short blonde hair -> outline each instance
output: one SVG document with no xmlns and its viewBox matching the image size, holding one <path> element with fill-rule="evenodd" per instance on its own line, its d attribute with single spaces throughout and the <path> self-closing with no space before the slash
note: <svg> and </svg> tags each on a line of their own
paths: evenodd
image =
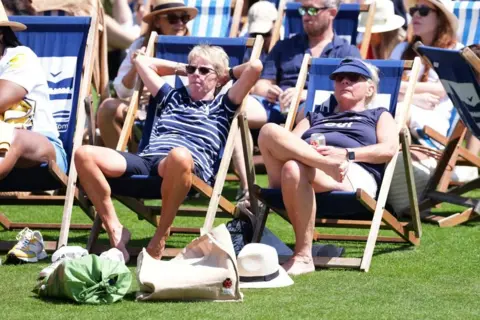
<svg viewBox="0 0 480 320">
<path fill-rule="evenodd" d="M 188 61 L 191 62 L 194 58 L 199 57 L 204 59 L 210 62 L 218 76 L 221 77 L 225 76 L 227 73 L 229 65 L 229 60 L 228 56 L 225 51 L 221 47 L 217 46 L 211 46 L 207 44 L 202 44 L 194 47 L 190 52 L 188 56 Z"/>
<path fill-rule="evenodd" d="M 367 107 L 375 98 L 377 94 L 379 82 L 379 69 L 375 66 L 367 62 L 363 61 L 362 62 L 369 70 L 372 77 L 373 78 L 366 80 L 369 82 L 373 84 L 374 86 L 374 91 L 372 95 L 368 97 L 366 97 L 365 102 L 365 103 Z"/>
</svg>

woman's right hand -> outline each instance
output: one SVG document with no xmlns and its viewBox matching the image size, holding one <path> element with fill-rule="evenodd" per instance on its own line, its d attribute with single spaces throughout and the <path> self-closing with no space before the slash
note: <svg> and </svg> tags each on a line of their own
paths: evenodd
<svg viewBox="0 0 480 320">
<path fill-rule="evenodd" d="M 140 55 L 145 55 L 146 53 L 146 48 L 145 46 L 141 47 L 141 48 L 134 51 L 131 56 L 131 63 L 134 64 L 136 60 L 136 58 Z"/>
<path fill-rule="evenodd" d="M 429 93 L 425 92 L 423 93 L 415 94 L 412 99 L 412 103 L 417 106 L 424 109 L 429 110 L 433 110 L 440 102 L 440 98 L 436 95 Z"/>
<path fill-rule="evenodd" d="M 266 97 L 268 101 L 272 103 L 276 103 L 278 100 L 280 94 L 284 92 L 283 91 L 279 86 L 275 85 L 271 85 L 268 89 L 267 91 L 267 95 Z"/>
</svg>

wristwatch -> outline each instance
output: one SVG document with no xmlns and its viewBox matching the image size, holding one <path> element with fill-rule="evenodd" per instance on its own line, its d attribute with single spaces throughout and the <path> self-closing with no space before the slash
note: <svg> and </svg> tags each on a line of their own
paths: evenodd
<svg viewBox="0 0 480 320">
<path fill-rule="evenodd" d="M 346 148 L 347 153 L 346 157 L 347 155 L 347 160 L 350 161 L 354 161 L 355 159 L 355 152 L 352 150 L 348 148 Z"/>
</svg>

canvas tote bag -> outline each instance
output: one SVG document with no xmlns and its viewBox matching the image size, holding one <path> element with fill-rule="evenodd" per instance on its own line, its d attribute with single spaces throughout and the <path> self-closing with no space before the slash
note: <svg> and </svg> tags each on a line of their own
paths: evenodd
<svg viewBox="0 0 480 320">
<path fill-rule="evenodd" d="M 224 224 L 223 224 L 194 240 L 173 259 L 169 261 L 160 261 L 151 257 L 144 248 L 138 257 L 137 264 L 137 278 L 140 288 L 137 294 L 137 300 L 200 300 L 223 301 L 239 301 L 243 299 L 239 286 L 239 278 L 236 259 L 230 235 Z"/>
</svg>

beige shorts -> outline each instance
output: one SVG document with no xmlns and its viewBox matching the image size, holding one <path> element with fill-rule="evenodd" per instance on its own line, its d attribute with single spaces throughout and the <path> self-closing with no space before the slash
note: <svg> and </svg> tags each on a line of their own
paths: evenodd
<svg viewBox="0 0 480 320">
<path fill-rule="evenodd" d="M 346 178 L 350 183 L 354 191 L 360 188 L 369 194 L 373 198 L 375 198 L 377 193 L 377 184 L 375 179 L 373 175 L 364 168 L 358 164 L 354 162 L 350 162 L 346 176 Z"/>
</svg>

